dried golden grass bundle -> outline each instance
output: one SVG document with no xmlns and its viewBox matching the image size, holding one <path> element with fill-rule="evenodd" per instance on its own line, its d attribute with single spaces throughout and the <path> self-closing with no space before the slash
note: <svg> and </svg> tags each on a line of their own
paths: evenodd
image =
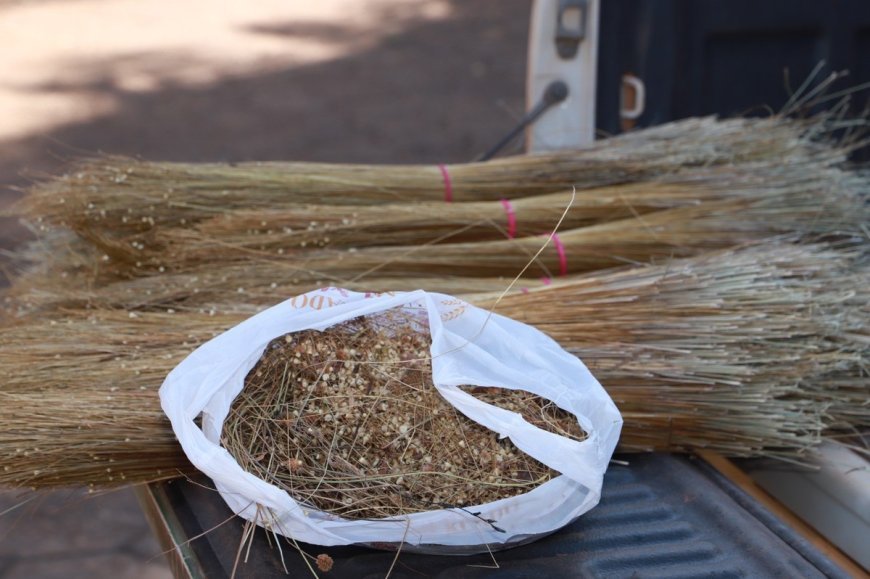
<svg viewBox="0 0 870 579">
<path fill-rule="evenodd" d="M 233 210 L 188 226 L 156 228 L 117 239 L 98 227 L 78 230 L 80 235 L 106 257 L 102 274 L 123 277 L 144 275 L 158 271 L 183 271 L 216 262 L 226 263 L 256 259 L 271 260 L 297 260 L 307 252 L 321 248 L 357 248 L 373 246 L 405 246 L 465 242 L 531 236 L 551 231 L 564 212 L 563 230 L 638 217 L 659 210 L 732 200 L 743 202 L 763 201 L 769 204 L 793 205 L 793 199 L 828 198 L 833 206 L 845 204 L 856 187 L 842 184 L 848 174 L 838 169 L 826 169 L 821 161 L 818 166 L 793 168 L 787 172 L 768 166 L 744 165 L 687 170 L 658 180 L 582 190 L 575 193 L 558 193 L 494 202 L 397 204 L 365 206 L 305 205 L 287 209 Z M 846 191 L 838 196 L 831 191 Z"/>
<path fill-rule="evenodd" d="M 320 332 L 309 330 L 274 339 L 256 366 L 247 375 L 243 391 L 235 400 L 222 430 L 221 442 L 245 470 L 283 489 L 303 504 L 350 519 L 380 518 L 442 508 L 478 505 L 526 492 L 559 474 L 515 448 L 508 439 L 499 440 L 497 434 L 465 417 L 442 398 L 433 383 L 427 320 L 400 309 L 347 321 Z M 537 426 L 580 441 L 584 435 L 575 418 L 545 400 L 523 391 L 471 388 L 473 395 L 495 399 L 497 405 L 518 413 Z"/>
<path fill-rule="evenodd" d="M 558 236 L 527 271 L 529 277 L 562 275 L 612 267 L 628 263 L 647 263 L 652 260 L 689 256 L 706 250 L 723 248 L 784 233 L 858 232 L 869 211 L 858 196 L 820 202 L 817 196 L 795 197 L 761 202 L 729 201 L 665 210 L 627 219 L 571 230 L 559 231 Z M 311 253 L 297 265 L 299 279 L 358 279 L 367 275 L 400 276 L 415 274 L 434 274 L 492 276 L 508 276 L 520 270 L 540 248 L 546 235 L 501 241 L 429 245 L 413 247 L 372 247 L 349 253 L 324 251 Z"/>
<path fill-rule="evenodd" d="M 374 166 L 304 163 L 249 163 L 230 165 L 145 162 L 116 157 L 93 159 L 79 163 L 68 175 L 35 188 L 13 211 L 48 224 L 65 226 L 81 234 L 117 243 L 156 228 L 182 227 L 234 211 L 282 211 L 306 204 L 366 205 L 388 203 L 498 200 L 507 198 L 649 180 L 693 167 L 746 164 L 774 167 L 788 165 L 793 171 L 806 164 L 819 170 L 843 162 L 849 146 L 831 146 L 831 132 L 839 126 L 830 114 L 803 121 L 779 116 L 763 119 L 689 119 L 600 141 L 585 150 L 506 158 L 482 163 L 445 166 Z"/>
<path fill-rule="evenodd" d="M 703 201 L 737 197 L 746 192 L 735 187 L 731 173 L 726 186 L 721 177 L 707 179 L 693 178 L 691 184 L 655 182 L 633 183 L 578 191 L 572 200 L 572 193 L 557 193 L 509 200 L 461 203 L 403 203 L 364 206 L 302 205 L 292 208 L 230 211 L 189 226 L 161 228 L 116 240 L 94 229 L 81 233 L 108 257 L 119 275 L 140 275 L 159 268 L 180 271 L 218 260 L 222 263 L 255 259 L 294 258 L 310 249 L 403 245 L 490 240 L 540 234 L 552 230 L 570 203 L 571 207 L 563 222 L 563 228 L 573 228 L 630 217 L 663 208 L 696 205 Z"/>
<path fill-rule="evenodd" d="M 651 266 L 596 273 L 555 282 L 553 287 L 505 297 L 495 310 L 539 327 L 585 361 L 617 403 L 626 420 L 620 447 L 624 450 L 689 450 L 699 446 L 733 456 L 776 456 L 790 460 L 814 445 L 828 427 L 847 429 L 868 423 L 866 370 L 868 354 L 868 268 L 858 261 L 862 249 L 770 243 Z M 115 484 L 122 473 L 128 482 L 164 477 L 143 460 L 172 437 L 155 393 L 164 376 L 196 345 L 242 320 L 243 315 L 214 314 L 123 311 L 57 311 L 53 321 L 31 317 L 0 331 L 0 369 L 4 376 L 0 397 L 15 397 L 15 404 L 0 404 L 0 484 L 27 486 L 74 484 Z M 495 305 L 496 296 L 475 296 L 473 302 L 485 307 Z M 33 423 L 32 414 L 48 411 L 56 416 Z M 114 459 L 111 481 L 103 457 Z M 188 467 L 173 448 L 179 470 Z M 155 464 L 170 464 L 172 459 L 149 458 Z M 97 450 L 101 460 L 82 461 Z M 78 404 L 64 405 L 63 400 L 74 396 Z M 225 303 L 232 303 L 239 294 L 227 294 Z M 128 402 L 132 394 L 145 397 Z"/>
<path fill-rule="evenodd" d="M 847 371 L 828 376 L 822 380 L 807 385 L 807 396 L 813 399 L 826 412 L 828 419 L 829 436 L 852 438 L 866 435 L 870 429 L 870 389 L 868 385 L 868 372 L 866 366 L 866 356 L 863 356 L 854 363 L 849 363 Z M 863 320 L 870 316 L 865 309 Z M 870 454 L 865 448 L 864 454 Z M 862 339 L 866 339 L 866 334 Z"/>
<path fill-rule="evenodd" d="M 533 324 L 580 357 L 603 383 L 629 423 L 645 413 L 645 428 L 625 428 L 620 444 L 623 449 L 714 447 L 725 454 L 740 456 L 754 446 L 752 440 L 766 439 L 765 454 L 778 455 L 777 444 L 788 454 L 803 441 L 810 444 L 808 418 L 814 415 L 823 428 L 852 428 L 869 425 L 867 368 L 869 348 L 867 329 L 870 318 L 870 269 L 856 264 L 863 250 L 845 253 L 794 246 L 774 246 L 776 250 L 747 249 L 715 253 L 657 266 L 586 276 L 525 294 L 505 296 L 497 305 L 497 312 Z M 472 301 L 484 307 L 496 305 L 496 297 L 475 296 Z M 774 399 L 780 416 L 767 415 Z"/>
<path fill-rule="evenodd" d="M 62 486 L 87 486 L 91 488 L 122 485 L 175 478 L 195 471 L 176 440 L 168 420 L 161 412 L 156 395 L 156 386 L 139 388 L 131 384 L 99 388 L 98 392 L 82 387 L 74 390 L 55 383 L 53 388 L 20 391 L 4 388 L 0 389 L 0 402 L 5 422 L 0 428 L 0 485 L 35 489 Z M 112 384 L 111 377 L 105 377 L 105 384 Z"/>
<path fill-rule="evenodd" d="M 374 276 L 364 276 L 357 280 L 305 280 L 294 277 L 295 269 L 267 262 L 252 261 L 211 268 L 203 273 L 154 275 L 140 280 L 122 281 L 101 286 L 99 282 L 106 263 L 102 252 L 68 231 L 55 229 L 23 247 L 18 253 L 18 261 L 28 264 L 27 269 L 13 280 L 13 287 L 5 289 L 5 299 L 0 308 L 0 324 L 4 317 L 13 318 L 58 309 L 104 307 L 108 304 L 123 304 L 124 309 L 193 311 L 204 313 L 215 311 L 243 313 L 255 312 L 283 297 L 297 295 L 330 284 L 361 292 L 376 288 L 380 291 L 410 291 L 421 288 L 443 293 L 466 294 L 499 291 L 508 285 L 510 279 L 503 277 L 490 278 L 462 277 L 449 275 L 381 278 Z M 524 281 L 524 288 L 544 286 L 547 280 L 530 279 Z M 228 293 L 234 293 L 232 303 L 226 300 Z M 240 279 L 243 284 L 233 285 Z"/>
<path fill-rule="evenodd" d="M 567 265 L 569 271 L 581 271 L 660 256 L 679 256 L 784 231 L 810 232 L 859 229 L 867 219 L 867 177 L 838 168 L 852 145 L 845 139 L 833 145 L 828 134 L 838 125 L 830 115 L 799 121 L 782 118 L 723 121 L 695 119 L 623 136 L 579 154 L 629 166 L 636 159 L 656 159 L 668 150 L 684 162 L 679 171 L 658 171 L 664 182 L 614 187 L 600 199 L 600 191 L 579 193 L 579 202 L 566 217 L 582 222 L 591 213 L 604 220 L 601 207 L 632 213 L 638 220 L 625 219 L 569 237 L 573 254 L 564 261 L 555 245 L 529 273 L 551 275 Z M 283 216 L 302 207 L 276 194 L 266 171 L 263 184 L 270 192 L 259 204 L 211 203 L 200 225 L 181 217 L 175 224 L 151 225 L 152 217 L 129 230 L 117 231 L 90 200 L 86 205 L 87 219 L 80 221 L 80 206 L 36 190 L 20 209 L 38 222 L 33 227 L 44 236 L 24 258 L 37 266 L 19 278 L 11 295 L 34 306 L 80 305 L 84 300 L 69 295 L 73 291 L 88 295 L 93 304 L 114 304 L 138 294 L 148 303 L 181 304 L 196 308 L 213 299 L 206 294 L 241 289 L 262 296 L 260 303 L 271 302 L 275 283 L 295 293 L 325 283 L 354 286 L 384 275 L 406 278 L 406 267 L 422 275 L 514 275 L 518 260 L 527 260 L 538 240 L 530 239 L 491 245 L 444 244 L 444 248 L 371 248 L 349 260 L 344 252 L 316 252 L 325 235 L 317 226 L 297 240 L 283 233 L 233 237 L 231 232 L 255 216 Z M 649 224 L 643 213 L 657 207 L 697 203 L 714 213 L 718 206 L 706 203 L 723 197 L 737 204 L 750 203 L 749 222 L 737 225 L 732 217 L 691 225 L 673 226 L 675 219 L 695 219 L 694 211 L 656 213 Z M 425 225 L 412 219 L 389 231 L 390 240 L 369 235 L 379 227 L 366 217 L 365 223 L 350 223 L 336 235 L 347 235 L 359 245 L 400 243 L 432 235 L 427 229 L 439 223 L 447 231 L 451 226 L 435 217 Z M 121 178 L 122 196 L 106 198 L 125 210 L 120 222 L 131 224 L 126 212 L 135 210 L 140 194 Z M 498 232 L 491 219 L 494 210 L 508 216 L 500 202 L 487 204 L 488 222 L 469 210 L 466 219 Z M 539 167 L 527 180 L 535 182 L 547 175 L 539 165 L 541 158 L 498 161 L 511 166 Z M 555 212 L 546 201 L 559 196 L 518 201 L 523 212 Z M 179 277 L 159 276 L 131 285 L 126 283 L 93 291 L 113 280 L 172 271 Z M 449 205 L 438 202 L 428 208 L 461 214 L 478 203 Z M 455 241 L 470 222 L 450 213 L 460 221 L 442 239 Z M 65 222 L 87 241 L 70 241 L 68 232 L 50 225 Z M 550 158 L 557 173 L 565 168 L 574 153 Z M 213 266 L 217 258 L 226 266 L 237 260 L 243 265 L 219 274 Z M 393 205 L 388 218 L 414 211 L 413 205 Z M 373 220 L 378 207 L 356 206 Z M 257 172 L 242 171 L 251 187 Z M 717 234 L 709 238 L 698 230 L 709 226 Z M 100 188 L 92 183 L 82 195 L 88 196 Z M 194 165 L 181 172 L 200 175 Z M 486 263 L 490 273 L 473 271 Z M 313 251 L 309 251 L 308 235 L 314 235 Z M 461 287 L 461 291 L 479 291 L 487 288 Z M 191 297 L 205 286 L 207 293 Z M 407 287 L 390 283 L 396 290 Z"/>
<path fill-rule="evenodd" d="M 370 287 L 376 281 L 380 288 L 396 290 L 416 288 L 414 277 L 469 277 L 498 278 L 514 276 L 535 255 L 546 238 L 535 236 L 497 241 L 389 247 L 369 247 L 356 250 L 311 250 L 302 254 L 266 256 L 222 265 L 212 261 L 178 272 L 161 272 L 172 266 L 160 267 L 155 274 L 101 285 L 99 272 L 112 267 L 110 258 L 100 259 L 91 251 L 91 267 L 57 285 L 57 275 L 67 275 L 63 264 L 43 266 L 48 274 L 24 276 L 14 283 L 10 295 L 30 308 L 77 307 L 87 304 L 97 307 L 183 308 L 200 309 L 233 294 L 243 294 L 242 301 L 258 304 L 271 304 L 280 290 L 298 293 L 319 285 Z M 760 200 L 734 199 L 662 210 L 634 217 L 561 232 L 525 273 L 530 280 L 617 266 L 693 255 L 706 250 L 719 249 L 785 232 L 806 235 L 859 232 L 870 216 L 870 207 L 866 204 L 867 176 L 834 169 L 798 184 L 784 177 L 780 183 L 786 191 Z M 455 278 L 420 287 L 451 293 L 470 293 L 476 289 Z M 64 253 L 51 246 L 41 252 L 43 263 L 55 264 Z M 776 176 L 764 177 L 772 190 L 778 189 Z M 527 288 L 541 283 L 523 280 Z M 824 183 L 822 190 L 816 178 Z"/>
<path fill-rule="evenodd" d="M 376 287 L 379 292 L 410 291 L 422 288 L 439 293 L 466 294 L 497 292 L 508 286 L 511 280 L 506 277 L 470 277 L 450 275 L 429 275 L 381 277 L 376 274 L 355 279 L 336 279 L 333 275 L 315 279 L 305 275 L 298 275 L 298 269 L 286 263 L 253 262 L 245 264 L 235 263 L 190 273 L 163 274 L 110 283 L 102 286 L 95 283 L 102 263 L 87 246 L 75 250 L 47 252 L 44 247 L 33 250 L 34 255 L 52 255 L 52 260 L 16 279 L 6 293 L 5 308 L 6 317 L 49 315 L 54 310 L 95 308 L 102 309 L 117 307 L 133 311 L 170 311 L 208 313 L 253 313 L 287 296 L 297 295 L 328 285 L 364 292 Z M 522 286 L 527 289 L 545 286 L 549 279 L 525 279 Z M 0 308 L 0 323 L 4 312 Z"/>
<path fill-rule="evenodd" d="M 21 321 L 0 331 L 0 366 L 11 371 L 0 387 L 0 410 L 4 417 L 0 432 L 0 486 L 40 487 L 73 485 L 112 486 L 180 476 L 179 469 L 193 473 L 158 402 L 157 391 L 166 373 L 200 343 L 208 339 L 221 328 L 221 318 L 210 318 L 211 328 L 174 326 L 168 314 L 131 318 L 127 312 L 104 312 L 102 316 L 87 312 L 71 312 L 53 319 Z M 235 319 L 223 322 L 226 329 L 234 324 Z"/>
</svg>

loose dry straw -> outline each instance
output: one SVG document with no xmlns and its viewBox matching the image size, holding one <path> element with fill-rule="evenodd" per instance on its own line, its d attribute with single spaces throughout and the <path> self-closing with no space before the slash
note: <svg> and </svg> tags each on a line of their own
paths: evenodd
<svg viewBox="0 0 870 579">
<path fill-rule="evenodd" d="M 587 275 L 527 294 L 508 296 L 498 306 L 498 311 L 540 326 L 587 363 L 622 409 L 626 422 L 621 445 L 624 450 L 687 450 L 700 445 L 729 455 L 796 457 L 816 443 L 826 427 L 853 428 L 870 424 L 865 370 L 867 366 L 868 276 L 866 265 L 857 267 L 853 250 L 838 251 L 821 246 L 771 244 L 649 266 Z M 147 480 L 173 475 L 168 465 L 189 468 L 171 443 L 172 435 L 157 403 L 156 390 L 166 373 L 197 344 L 242 320 L 240 315 L 184 313 L 142 313 L 100 310 L 57 312 L 55 322 L 30 318 L 0 332 L 0 369 L 5 377 L 0 394 L 12 403 L 0 404 L 0 463 L 4 464 L 0 485 L 33 486 L 92 483 L 98 485 Z M 474 298 L 482 306 L 493 304 L 494 295 Z"/>
<path fill-rule="evenodd" d="M 255 367 L 247 375 L 244 388 L 234 402 L 221 432 L 222 445 L 235 457 L 243 469 L 286 490 L 304 503 L 347 518 L 378 518 L 453 506 L 479 505 L 529 491 L 558 474 L 455 410 L 433 386 L 428 321 L 422 311 L 397 308 L 369 317 L 350 320 L 321 332 L 309 330 L 273 339 Z M 470 394 L 520 415 L 536 426 L 581 441 L 584 435 L 575 417 L 543 399 L 524 391 L 469 387 Z"/>
</svg>

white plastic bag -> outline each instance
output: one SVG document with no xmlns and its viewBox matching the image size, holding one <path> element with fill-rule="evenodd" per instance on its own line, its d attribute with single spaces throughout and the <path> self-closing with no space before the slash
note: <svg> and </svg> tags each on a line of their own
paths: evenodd
<svg viewBox="0 0 870 579">
<path fill-rule="evenodd" d="M 450 296 L 419 291 L 390 294 L 363 294 L 329 287 L 292 298 L 258 314 L 199 347 L 169 374 L 160 390 L 161 404 L 189 460 L 213 480 L 230 508 L 239 515 L 295 539 L 323 546 L 378 542 L 414 545 L 476 546 L 516 544 L 559 529 L 595 506 L 599 501 L 602 478 L 618 439 L 623 420 L 612 401 L 582 362 L 535 328 L 488 312 Z M 299 505 L 288 493 L 243 470 L 219 442 L 222 425 L 249 372 L 272 339 L 291 332 L 312 329 L 320 330 L 362 315 L 369 315 L 399 307 L 425 309 L 432 338 L 431 352 L 434 384 L 446 400 L 469 418 L 510 439 L 517 448 L 562 474 L 527 493 L 479 506 L 423 512 L 380 520 L 348 520 Z M 460 385 L 493 386 L 524 390 L 547 399 L 576 416 L 587 436 L 581 443 L 532 426 L 518 414 L 487 404 L 460 389 Z M 193 421 L 202 413 L 202 429 Z"/>
</svg>

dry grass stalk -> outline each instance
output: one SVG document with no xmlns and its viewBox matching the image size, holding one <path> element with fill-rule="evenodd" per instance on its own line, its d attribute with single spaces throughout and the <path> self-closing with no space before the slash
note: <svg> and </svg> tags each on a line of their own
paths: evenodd
<svg viewBox="0 0 870 579">
<path fill-rule="evenodd" d="M 364 206 L 302 205 L 293 208 L 231 211 L 191 225 L 163 228 L 115 239 L 95 227 L 80 233 L 109 257 L 120 275 L 140 275 L 161 267 L 179 271 L 218 260 L 222 263 L 255 259 L 295 258 L 308 250 L 320 248 L 356 248 L 381 245 L 417 245 L 441 242 L 465 242 L 537 235 L 551 230 L 573 199 L 569 191 L 511 200 L 461 203 L 409 203 Z M 704 201 L 738 197 L 747 192 L 735 187 L 731 172 L 726 180 L 713 170 L 708 178 L 693 178 L 690 183 L 670 182 L 632 183 L 578 191 L 562 225 L 567 229 L 626 218 L 664 208 L 696 205 Z"/>
<path fill-rule="evenodd" d="M 103 271 L 115 271 L 118 276 L 141 275 L 159 269 L 182 271 L 219 259 L 223 263 L 253 259 L 292 260 L 309 250 L 325 247 L 364 247 L 378 245 L 419 245 L 437 242 L 461 242 L 500 239 L 540 234 L 551 230 L 570 203 L 562 228 L 569 229 L 628 218 L 667 208 L 692 206 L 711 201 L 781 199 L 793 196 L 825 196 L 832 181 L 821 162 L 815 167 L 795 169 L 785 175 L 766 166 L 734 166 L 697 169 L 666 177 L 662 180 L 582 190 L 573 197 L 570 193 L 558 193 L 511 200 L 508 211 L 503 201 L 456 204 L 433 203 L 362 206 L 308 205 L 288 209 L 240 210 L 230 211 L 194 224 L 153 229 L 137 234 L 116 238 L 99 226 L 78 230 L 79 234 L 108 257 Z"/>
<path fill-rule="evenodd" d="M 349 321 L 322 332 L 304 331 L 275 339 L 246 378 L 245 388 L 235 401 L 222 431 L 222 444 L 246 470 L 288 491 L 296 500 L 320 510 L 352 519 L 379 518 L 449 507 L 477 505 L 526 492 L 559 474 L 527 456 L 491 431 L 466 418 L 442 398 L 431 381 L 430 341 L 426 320 L 400 309 Z M 472 388 L 476 395 L 497 399 L 496 405 L 520 413 L 537 426 L 580 440 L 584 435 L 573 416 L 529 393 L 496 389 L 498 394 Z"/>
<path fill-rule="evenodd" d="M 218 254 L 222 262 L 232 259 L 296 260 L 301 247 L 421 244 L 445 236 L 504 236 L 505 212 L 497 198 L 547 193 L 571 186 L 580 190 L 575 211 L 569 213 L 569 226 L 640 215 L 652 210 L 719 199 L 770 200 L 788 208 L 792 194 L 815 199 L 840 186 L 844 176 L 834 174 L 853 144 L 844 140 L 834 143 L 830 135 L 839 126 L 835 115 L 821 115 L 808 121 L 783 118 L 729 120 L 691 119 L 602 141 L 589 150 L 507 159 L 452 168 L 458 201 L 465 182 L 473 199 L 491 199 L 494 203 L 443 204 L 443 177 L 435 167 L 377 167 L 299 164 L 256 164 L 232 167 L 131 162 L 114 158 L 86 162 L 68 176 L 35 188 L 12 212 L 23 213 L 42 232 L 58 225 L 70 228 L 100 250 L 101 274 L 125 277 L 166 270 L 185 271 L 207 263 Z M 520 233 L 537 233 L 538 221 L 563 207 L 550 207 L 556 196 L 540 200 L 517 200 Z M 593 192 L 584 189 L 617 182 L 625 185 Z M 393 202 L 384 212 L 376 205 L 385 201 Z M 407 201 L 433 201 L 415 208 Z M 356 203 L 356 208 L 341 207 L 330 203 Z M 539 229 L 550 229 L 552 220 Z"/>
<path fill-rule="evenodd" d="M 849 428 L 870 423 L 867 401 L 868 269 L 856 266 L 853 251 L 773 243 L 763 246 L 727 251 L 659 265 L 596 273 L 557 282 L 552 288 L 504 298 L 496 310 L 540 327 L 587 363 L 623 411 L 626 422 L 621 443 L 624 450 L 688 450 L 694 447 L 713 448 L 727 455 L 796 457 L 817 443 L 826 427 Z M 138 313 L 121 310 L 54 312 L 55 320 L 24 319 L 0 332 L 0 370 L 5 375 L 0 397 L 15 396 L 15 404 L 0 404 L 0 464 L 0 485 L 47 486 L 66 484 L 111 484 L 102 461 L 82 461 L 97 449 L 115 460 L 113 471 L 133 482 L 161 477 L 150 464 L 186 465 L 171 444 L 172 435 L 157 402 L 156 390 L 166 373 L 196 345 L 244 318 L 218 310 L 212 315 L 196 313 Z M 473 301 L 485 307 L 494 304 L 494 296 L 476 296 Z M 46 409 L 54 416 L 33 423 L 35 413 L 46 417 Z M 224 302 L 231 305 L 239 294 L 227 294 Z M 80 404 L 63 403 L 73 396 Z M 92 429 L 77 428 L 91 422 Z"/>
<path fill-rule="evenodd" d="M 13 286 L 7 289 L 5 299 L 6 317 L 47 314 L 53 310 L 118 307 L 139 311 L 186 311 L 207 313 L 219 310 L 224 312 L 251 313 L 284 297 L 297 295 L 328 285 L 364 292 L 376 287 L 380 291 L 411 291 L 422 288 L 439 293 L 468 294 L 500 291 L 511 282 L 509 277 L 468 277 L 452 275 L 430 275 L 426 272 L 418 276 L 379 277 L 377 273 L 357 279 L 338 279 L 334 276 L 298 275 L 298 268 L 287 262 L 252 261 L 219 265 L 188 273 L 167 273 L 102 285 L 98 283 L 104 263 L 99 253 L 80 239 L 56 231 L 51 238 L 32 243 L 22 257 L 34 264 L 28 272 L 13 280 Z M 523 281 L 523 287 L 529 289 L 545 285 L 548 280 L 528 279 Z M 4 312 L 0 308 L 0 322 Z"/>
<path fill-rule="evenodd" d="M 4 422 L 0 428 L 0 484 L 27 487 L 82 485 L 110 486 L 176 477 L 182 472 L 193 472 L 159 406 L 157 391 L 168 370 L 183 359 L 193 347 L 212 336 L 222 325 L 212 317 L 212 329 L 174 327 L 168 314 L 131 319 L 127 313 L 107 312 L 108 321 L 82 313 L 70 312 L 55 319 L 34 321 L 0 330 L 0 366 L 11 371 L 0 387 L 0 407 Z"/>
<path fill-rule="evenodd" d="M 821 161 L 814 167 L 793 168 L 788 172 L 765 166 L 728 166 L 685 171 L 662 180 L 578 191 L 576 195 L 561 193 L 512 200 L 507 208 L 504 201 L 457 204 L 433 203 L 368 206 L 307 205 L 290 209 L 246 210 L 231 211 L 192 225 L 154 229 L 117 239 L 98 226 L 77 231 L 105 257 L 102 272 L 120 277 L 137 276 L 164 270 L 180 272 L 219 261 L 225 263 L 253 260 L 294 261 L 319 248 L 356 248 L 374 246 L 403 246 L 493 240 L 541 234 L 551 230 L 570 203 L 570 207 L 561 226 L 565 230 L 636 217 L 663 209 L 696 206 L 709 202 L 733 200 L 744 202 L 764 201 L 786 207 L 809 199 L 828 198 L 829 214 L 851 201 L 855 187 L 843 186 L 844 173 L 837 169 L 826 169 Z M 832 191 L 848 192 L 836 196 Z"/>
<path fill-rule="evenodd" d="M 854 428 L 870 426 L 867 374 L 870 270 L 865 265 L 856 267 L 853 259 L 832 251 L 817 252 L 796 246 L 782 246 L 773 251 L 742 250 L 717 253 L 655 267 L 626 269 L 622 272 L 593 275 L 522 295 L 508 295 L 496 306 L 499 313 L 533 324 L 580 357 L 605 386 L 628 421 L 645 422 L 645 428 L 625 428 L 620 444 L 623 449 L 714 447 L 725 454 L 740 456 L 754 446 L 752 439 L 766 439 L 765 453 L 777 456 L 775 438 L 787 455 L 802 442 L 813 445 L 807 426 L 814 416 L 822 427 Z M 473 300 L 484 308 L 496 303 L 477 295 Z M 770 416 L 774 400 L 779 416 Z"/>
<path fill-rule="evenodd" d="M 96 205 L 83 211 L 90 216 L 81 221 L 78 205 L 36 192 L 22 204 L 25 212 L 43 221 L 34 228 L 48 231 L 27 257 L 38 266 L 17 280 L 11 296 L 29 308 L 142 303 L 143 308 L 160 307 L 201 309 L 230 291 L 249 292 L 244 301 L 266 304 L 279 292 L 298 293 L 323 284 L 370 288 L 386 275 L 395 278 L 382 287 L 405 289 L 409 274 L 429 277 L 426 287 L 442 289 L 430 276 L 512 276 L 537 248 L 537 237 L 472 245 L 460 243 L 366 248 L 362 251 L 315 251 L 323 241 L 323 232 L 312 228 L 315 249 L 295 247 L 290 236 L 286 246 L 267 233 L 268 240 L 235 238 L 221 224 L 244 223 L 254 215 L 278 217 L 301 208 L 277 194 L 268 172 L 240 170 L 248 181 L 238 192 L 254 186 L 260 176 L 268 194 L 252 205 L 239 199 L 208 205 L 221 210 L 200 216 L 204 221 L 194 228 L 183 216 L 177 224 L 144 225 L 120 234 Z M 719 121 L 705 119 L 686 121 L 613 139 L 589 151 L 550 158 L 556 174 L 569 165 L 573 155 L 605 160 L 614 167 L 658 158 L 667 150 L 684 163 L 678 172 L 665 172 L 663 183 L 627 185 L 613 188 L 604 200 L 581 190 L 576 210 L 601 217 L 599 204 L 638 216 L 565 232 L 568 270 L 581 271 L 660 257 L 683 256 L 784 231 L 807 233 L 858 230 L 867 219 L 866 177 L 839 169 L 849 145 L 832 146 L 827 135 L 833 126 L 829 116 L 806 121 L 782 119 Z M 141 195 L 123 178 L 117 191 L 106 193 L 106 200 L 133 211 Z M 562 267 L 558 252 L 552 246 L 529 272 L 533 276 L 554 274 Z M 397 230 L 391 230 L 389 244 L 428 235 L 424 225 L 411 219 Z M 549 175 L 538 165 L 545 158 L 499 160 L 503 165 L 537 169 L 522 180 L 535 182 Z M 364 241 L 374 222 L 367 219 L 342 231 L 363 246 L 382 241 Z M 190 175 L 192 191 L 200 191 L 196 176 L 221 174 L 216 168 L 190 166 L 178 171 Z M 553 213 L 544 195 L 540 205 L 533 199 L 518 201 L 523 211 Z M 668 207 L 690 201 L 677 186 L 690 188 L 692 199 L 700 205 L 643 214 L 657 205 Z M 70 241 L 65 231 L 50 227 L 48 223 L 67 223 L 88 241 Z M 429 208 L 453 213 L 482 204 L 471 203 L 448 205 L 438 202 Z M 173 172 L 165 167 L 138 184 L 145 191 L 159 183 L 148 179 Z M 457 285 L 447 281 L 453 292 L 481 292 L 488 288 Z M 100 288 L 114 279 L 144 276 L 142 282 L 124 282 Z M 486 204 L 488 216 L 504 210 L 498 202 Z M 378 207 L 357 206 L 373 220 Z M 388 217 L 414 210 L 394 205 Z M 482 223 L 476 214 L 468 212 L 472 223 Z M 92 183 L 82 195 L 94 194 Z M 217 258 L 227 267 L 214 267 Z M 331 182 L 317 177 L 313 183 Z"/>
<path fill-rule="evenodd" d="M 446 191 L 441 170 L 435 166 L 376 166 L 278 162 L 225 165 L 140 162 L 122 157 L 85 160 L 62 178 L 37 187 L 17 210 L 55 224 L 64 224 L 77 231 L 97 228 L 117 238 L 159 227 L 187 225 L 235 210 L 278 210 L 319 203 L 363 205 L 391 202 L 443 202 Z M 843 161 L 848 151 L 828 145 L 834 119 L 821 115 L 809 121 L 784 118 L 717 120 L 713 118 L 689 119 L 601 141 L 586 150 L 517 157 L 448 167 L 454 200 L 462 202 L 499 199 L 645 180 L 693 167 L 747 163 L 832 165 Z"/>
<path fill-rule="evenodd" d="M 177 272 L 160 272 L 130 280 L 100 284 L 102 270 L 113 267 L 109 258 L 97 259 L 94 251 L 86 248 L 78 276 L 67 274 L 65 253 L 50 244 L 41 253 L 47 272 L 24 276 L 15 282 L 10 293 L 20 303 L 32 308 L 73 307 L 153 307 L 200 309 L 231 294 L 243 294 L 242 301 L 258 304 L 273 303 L 279 289 L 297 294 L 319 285 L 368 286 L 376 280 L 384 289 L 410 289 L 409 278 L 447 276 L 500 278 L 515 275 L 541 247 L 542 236 L 497 241 L 393 247 L 370 247 L 357 250 L 313 250 L 294 255 L 250 256 L 247 261 L 216 265 L 213 261 Z M 790 178 L 759 174 L 773 193 L 761 200 L 734 199 L 657 211 L 636 217 L 559 232 L 560 248 L 553 242 L 526 273 L 530 280 L 556 276 L 563 270 L 573 273 L 693 255 L 706 250 L 723 248 L 781 233 L 815 234 L 860 232 L 870 212 L 865 202 L 867 177 L 833 169 L 797 184 Z M 451 279 L 445 283 L 436 282 L 428 288 L 461 294 L 476 291 L 460 280 Z M 62 285 L 57 284 L 58 275 L 68 277 Z M 522 282 L 526 288 L 537 282 Z"/>
</svg>

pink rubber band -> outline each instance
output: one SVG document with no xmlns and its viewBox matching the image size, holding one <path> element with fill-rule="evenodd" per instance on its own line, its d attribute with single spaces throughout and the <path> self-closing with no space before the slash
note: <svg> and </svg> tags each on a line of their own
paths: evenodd
<svg viewBox="0 0 870 579">
<path fill-rule="evenodd" d="M 446 165 L 442 164 L 439 164 L 438 167 L 441 172 L 443 178 L 444 184 L 444 199 L 446 203 L 452 203 L 453 199 L 453 191 L 451 179 Z"/>
<path fill-rule="evenodd" d="M 507 229 L 508 238 L 512 239 L 515 238 L 516 232 L 516 215 L 513 207 L 510 201 L 506 199 L 501 199 L 501 203 L 505 210 L 507 217 L 507 221 L 508 231 Z"/>
<path fill-rule="evenodd" d="M 545 277 L 541 277 L 540 280 L 542 283 L 542 284 L 546 286 L 551 285 L 552 281 L 552 279 L 550 277 L 544 276 Z"/>
<path fill-rule="evenodd" d="M 552 238 L 559 258 L 560 274 L 561 276 L 565 276 L 568 272 L 568 266 L 566 253 L 565 248 L 560 239 L 558 234 L 553 234 Z"/>
</svg>

